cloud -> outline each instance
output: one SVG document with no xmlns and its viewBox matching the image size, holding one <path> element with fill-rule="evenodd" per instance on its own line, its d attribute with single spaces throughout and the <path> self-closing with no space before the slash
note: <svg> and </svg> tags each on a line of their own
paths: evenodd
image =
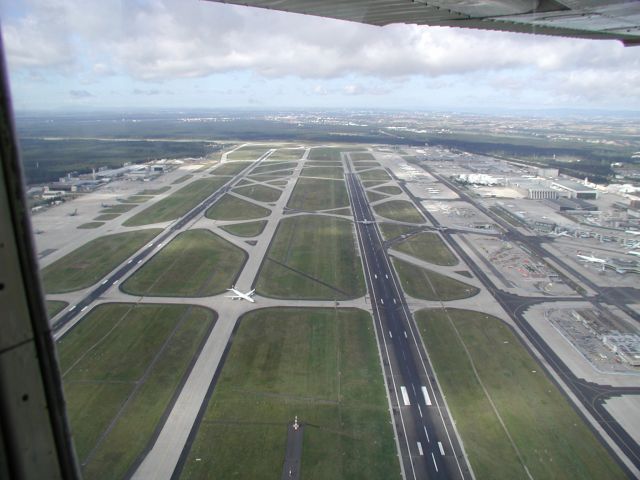
<svg viewBox="0 0 640 480">
<path fill-rule="evenodd" d="M 93 94 L 86 90 L 69 90 L 69 95 L 73 98 L 78 99 L 82 99 L 91 97 L 95 96 Z"/>
<path fill-rule="evenodd" d="M 67 67 L 73 63 L 72 47 L 69 36 L 64 34 L 65 24 L 61 19 L 58 11 L 54 6 L 40 5 L 37 10 L 38 15 L 31 15 L 3 23 L 3 38 L 8 55 L 10 64 L 14 68 L 40 68 L 55 67 L 62 68 Z M 50 17 L 50 22 L 43 21 L 45 17 Z"/>
<path fill-rule="evenodd" d="M 199 1 L 167 0 L 144 0 L 113 2 L 93 0 L 27 0 L 23 14 L 8 17 L 3 28 L 10 67 L 21 72 L 92 76 L 99 79 L 109 75 L 120 75 L 140 82 L 164 82 L 178 79 L 201 78 L 238 71 L 255 73 L 258 79 L 295 78 L 321 81 L 346 78 L 377 79 L 373 84 L 411 77 L 438 79 L 459 78 L 471 83 L 483 82 L 495 90 L 513 93 L 520 87 L 547 91 L 561 96 L 594 100 L 600 95 L 619 98 L 626 96 L 640 101 L 638 74 L 640 70 L 640 51 L 623 47 L 615 41 L 594 41 L 411 25 L 392 25 L 382 28 L 349 22 Z M 342 87 L 343 95 L 385 95 L 393 89 L 372 86 L 361 80 Z M 321 86 L 313 93 L 320 95 L 334 93 L 331 88 Z"/>
<path fill-rule="evenodd" d="M 391 92 L 392 90 L 389 86 L 371 85 L 367 85 L 360 83 L 349 83 L 342 86 L 327 86 L 319 84 L 315 85 L 311 89 L 312 94 L 321 96 L 332 95 L 347 95 L 351 96 L 368 95 L 385 95 Z"/>
<path fill-rule="evenodd" d="M 145 95 L 150 96 L 159 95 L 164 92 L 162 92 L 157 89 L 142 89 L 136 88 L 132 90 L 132 94 L 137 95 Z"/>
</svg>

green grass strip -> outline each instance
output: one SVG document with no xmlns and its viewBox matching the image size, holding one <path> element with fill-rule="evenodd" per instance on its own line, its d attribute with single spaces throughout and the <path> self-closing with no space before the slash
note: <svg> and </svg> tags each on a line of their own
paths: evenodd
<svg viewBox="0 0 640 480">
<path fill-rule="evenodd" d="M 418 224 L 425 223 L 425 221 L 423 217 L 411 202 L 400 200 L 394 200 L 382 203 L 373 207 L 374 211 L 379 215 L 392 220 Z"/>
<path fill-rule="evenodd" d="M 144 245 L 162 231 L 159 229 L 147 229 L 138 231 L 114 234 L 100 237 L 89 242 L 41 270 L 44 287 L 47 293 L 64 293 L 88 287 L 96 283 Z"/>
<path fill-rule="evenodd" d="M 234 193 L 235 192 L 239 194 L 261 202 L 276 202 L 280 198 L 282 191 L 278 189 L 265 186 L 266 185 L 256 185 L 254 184 L 234 189 Z"/>
<path fill-rule="evenodd" d="M 403 289 L 411 296 L 419 299 L 439 301 L 449 301 L 472 297 L 479 292 L 478 288 L 460 281 L 433 271 L 421 268 L 403 261 L 394 258 L 393 262 L 400 278 Z"/>
<path fill-rule="evenodd" d="M 517 336 L 500 319 L 478 312 L 455 309 L 417 311 L 416 319 L 458 429 L 461 435 L 477 480 L 528 478 L 523 467 L 529 470 L 532 478 L 624 479 L 625 475 L 537 362 L 526 350 Z M 504 428 L 500 422 L 496 411 L 504 423 Z M 506 432 L 511 436 L 515 449 Z"/>
<path fill-rule="evenodd" d="M 95 308 L 71 331 L 60 340 L 58 347 L 68 413 L 76 449 L 85 478 L 123 478 L 128 470 L 148 446 L 152 435 L 165 413 L 199 346 L 216 321 L 216 312 L 200 307 L 186 305 L 122 304 L 104 304 Z"/>
<path fill-rule="evenodd" d="M 137 204 L 117 204 L 119 205 L 114 205 L 110 207 L 108 207 L 102 210 L 101 213 L 106 214 L 120 214 L 125 213 L 129 211 L 138 206 Z"/>
<path fill-rule="evenodd" d="M 82 224 L 76 227 L 76 228 L 81 229 L 92 229 L 97 228 L 105 224 L 105 222 L 97 221 L 95 222 L 90 222 Z"/>
<path fill-rule="evenodd" d="M 170 189 L 172 187 L 166 186 L 163 187 L 160 187 L 156 189 L 146 189 L 139 192 L 138 191 L 137 195 L 147 196 L 145 195 L 158 195 L 164 193 Z"/>
<path fill-rule="evenodd" d="M 61 301 L 46 300 L 46 307 L 48 318 L 52 318 L 69 305 L 67 302 Z"/>
<path fill-rule="evenodd" d="M 370 314 L 360 310 L 271 308 L 251 312 L 242 318 L 220 377 L 208 405 L 181 475 L 181 479 L 280 478 L 285 450 L 288 423 L 296 416 L 305 424 L 301 471 L 306 479 L 334 479 L 361 478 L 371 480 L 400 479 L 400 473 Z"/>
<path fill-rule="evenodd" d="M 208 230 L 194 229 L 180 234 L 131 276 L 122 286 L 123 291 L 135 295 L 190 297 L 215 295 L 223 292 L 232 285 L 246 257 L 242 250 Z"/>
<path fill-rule="evenodd" d="M 270 214 L 270 210 L 263 207 L 242 199 L 233 195 L 226 194 L 205 212 L 205 216 L 210 219 L 227 221 L 240 220 L 248 220 L 262 218 Z"/>
<path fill-rule="evenodd" d="M 138 226 L 173 220 L 178 218 L 184 215 L 223 185 L 229 180 L 223 176 L 196 180 L 181 188 L 167 197 L 162 199 L 131 218 L 124 222 L 124 226 Z"/>
<path fill-rule="evenodd" d="M 318 216 L 310 216 L 306 215 L 282 219 L 266 257 L 280 263 L 265 260 L 257 282 L 257 290 L 264 295 L 280 298 L 337 299 L 355 298 L 365 294 L 365 289 L 361 263 L 356 249 L 352 222 L 338 217 Z"/>
<path fill-rule="evenodd" d="M 211 173 L 214 175 L 235 175 L 243 170 L 249 166 L 246 162 L 234 162 L 230 163 L 224 162 L 226 163 L 219 164 Z"/>
<path fill-rule="evenodd" d="M 342 179 L 344 175 L 344 170 L 342 166 L 330 167 L 332 166 L 327 167 L 305 166 L 301 172 L 301 176 L 310 177 L 321 177 L 335 179 Z"/>
<path fill-rule="evenodd" d="M 288 203 L 288 208 L 310 211 L 341 208 L 349 206 L 349 200 L 346 186 L 343 180 L 330 180 L 300 177 L 297 182 Z"/>
<path fill-rule="evenodd" d="M 191 174 L 186 174 L 173 181 L 172 184 L 173 185 L 179 184 L 184 182 L 188 180 L 194 176 Z"/>
<path fill-rule="evenodd" d="M 363 181 L 380 181 L 384 180 L 387 181 L 392 179 L 385 170 L 381 169 L 374 169 L 372 170 L 365 171 L 358 173 L 358 174 Z"/>
<path fill-rule="evenodd" d="M 445 244 L 437 233 L 431 232 L 424 232 L 412 236 L 398 244 L 393 245 L 393 249 L 406 253 L 424 261 L 432 263 L 436 265 L 448 266 L 452 266 L 458 263 L 457 259 Z"/>
<path fill-rule="evenodd" d="M 266 219 L 265 221 L 261 221 L 242 223 L 230 225 L 219 227 L 231 234 L 242 237 L 253 237 L 259 235 L 263 230 L 267 223 Z"/>
</svg>

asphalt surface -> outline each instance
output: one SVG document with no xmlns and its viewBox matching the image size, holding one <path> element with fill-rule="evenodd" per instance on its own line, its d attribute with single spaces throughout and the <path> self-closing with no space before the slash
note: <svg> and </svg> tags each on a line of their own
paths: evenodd
<svg viewBox="0 0 640 480">
<path fill-rule="evenodd" d="M 573 373 L 554 351 L 540 336 L 524 317 L 524 313 L 533 304 L 576 300 L 572 298 L 550 297 L 521 297 L 498 289 L 478 265 L 469 256 L 451 235 L 448 229 L 441 228 L 438 221 L 404 185 L 400 180 L 399 185 L 410 196 L 414 203 L 436 228 L 440 229 L 443 238 L 469 267 L 475 275 L 510 316 L 521 331 L 546 361 L 580 401 L 584 407 L 636 467 L 640 469 L 640 447 L 637 443 L 611 415 L 604 406 L 606 399 L 616 396 L 632 394 L 640 396 L 640 387 L 618 387 L 596 384 L 577 377 Z M 430 174 L 457 193 L 461 199 L 473 205 L 506 230 L 508 239 L 524 245 L 532 253 L 540 258 L 549 257 L 585 285 L 597 293 L 596 297 L 584 297 L 591 301 L 603 301 L 613 304 L 629 314 L 637 320 L 639 315 L 623 301 L 632 299 L 637 302 L 637 297 L 630 294 L 629 289 L 600 288 L 564 262 L 540 247 L 539 239 L 521 234 L 488 209 L 477 203 L 455 185 L 436 173 L 425 168 Z M 620 463 L 629 476 L 634 477 L 626 466 Z M 579 409 L 578 414 L 584 418 Z M 612 296 L 613 290 L 618 293 Z"/>
<path fill-rule="evenodd" d="M 268 156 L 268 152 L 254 162 L 248 163 L 247 167 L 233 177 L 217 190 L 184 215 L 175 221 L 149 243 L 142 248 L 124 264 L 117 268 L 95 288 L 60 317 L 53 326 L 54 334 L 59 332 L 79 315 L 88 309 L 92 303 L 113 286 L 118 284 L 122 278 L 127 276 L 130 271 L 149 259 L 162 248 L 168 239 L 169 239 L 186 226 L 193 220 L 204 212 L 230 190 L 237 181 L 251 170 L 256 167 Z"/>
<path fill-rule="evenodd" d="M 294 427 L 294 422 L 288 425 L 288 431 L 285 458 L 281 480 L 299 480 L 301 475 L 300 476 L 304 431 L 304 424 L 299 424 L 297 431 Z"/>
<path fill-rule="evenodd" d="M 433 371 L 425 352 L 398 280 L 387 256 L 379 230 L 375 223 L 357 223 L 374 219 L 363 188 L 357 176 L 347 172 L 346 179 L 365 267 L 365 274 L 374 314 L 376 327 L 394 418 L 404 472 L 407 479 L 468 479 L 472 478 L 434 376 Z"/>
</svg>

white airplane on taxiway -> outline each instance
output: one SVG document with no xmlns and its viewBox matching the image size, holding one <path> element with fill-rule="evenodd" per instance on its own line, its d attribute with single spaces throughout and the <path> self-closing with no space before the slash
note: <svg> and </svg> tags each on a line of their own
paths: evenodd
<svg viewBox="0 0 640 480">
<path fill-rule="evenodd" d="M 232 294 L 234 295 L 226 296 L 226 298 L 230 298 L 233 300 L 245 300 L 255 304 L 255 300 L 252 298 L 255 292 L 255 289 L 252 290 L 246 293 L 244 293 L 236 289 L 234 285 L 232 288 L 226 290 L 234 293 Z"/>
</svg>

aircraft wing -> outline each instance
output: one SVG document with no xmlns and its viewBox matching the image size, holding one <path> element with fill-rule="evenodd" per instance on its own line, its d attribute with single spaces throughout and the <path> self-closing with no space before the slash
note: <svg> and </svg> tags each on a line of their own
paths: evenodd
<svg viewBox="0 0 640 480">
<path fill-rule="evenodd" d="M 412 0 L 209 0 L 225 3 L 257 7 L 345 20 L 380 26 L 396 23 L 469 28 L 489 30 L 517 32 L 590 39 L 618 39 L 626 45 L 640 45 L 640 1 L 623 0 Z"/>
</svg>

